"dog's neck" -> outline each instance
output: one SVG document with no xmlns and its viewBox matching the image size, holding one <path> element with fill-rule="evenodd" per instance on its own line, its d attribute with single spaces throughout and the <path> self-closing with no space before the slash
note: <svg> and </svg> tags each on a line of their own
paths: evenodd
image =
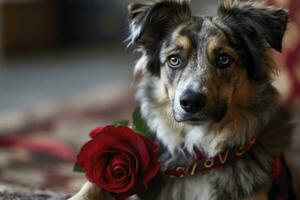
<svg viewBox="0 0 300 200">
<path fill-rule="evenodd" d="M 257 135 L 265 126 L 269 121 L 271 117 L 277 109 L 278 103 L 276 100 L 277 94 L 274 89 L 274 97 L 267 97 L 272 99 L 273 104 L 259 106 L 256 110 L 260 112 L 254 114 L 246 110 L 240 110 L 240 113 L 235 113 L 236 117 L 234 120 L 227 120 L 226 124 L 208 122 L 202 125 L 194 126 L 176 122 L 173 118 L 170 104 L 166 101 L 157 102 L 150 93 L 153 92 L 155 85 L 157 85 L 159 81 L 156 77 L 147 77 L 141 83 L 137 95 L 141 105 L 141 112 L 151 130 L 156 133 L 157 140 L 162 143 L 171 154 L 177 154 L 177 152 L 187 151 L 192 155 L 195 147 L 201 150 L 206 157 L 213 157 L 225 150 L 225 149 L 243 145 L 253 137 Z"/>
</svg>

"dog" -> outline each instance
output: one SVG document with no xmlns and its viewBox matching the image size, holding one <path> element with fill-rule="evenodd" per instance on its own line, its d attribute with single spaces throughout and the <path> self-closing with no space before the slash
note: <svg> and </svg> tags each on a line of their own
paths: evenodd
<svg viewBox="0 0 300 200">
<path fill-rule="evenodd" d="M 159 183 L 159 191 L 148 188 L 147 199 L 158 200 L 255 200 L 280 199 L 296 199 L 290 180 L 291 176 L 282 157 L 289 146 L 293 127 L 290 114 L 280 107 L 280 96 L 272 84 L 278 69 L 270 53 L 272 49 L 280 52 L 282 48 L 282 41 L 288 22 L 288 13 L 285 9 L 271 7 L 252 1 L 225 0 L 220 1 L 217 16 L 192 16 L 189 0 L 141 0 L 130 3 L 128 7 L 130 30 L 129 43 L 137 46 L 142 55 L 136 64 L 135 73 L 141 76 L 137 91 L 137 97 L 139 101 L 142 115 L 151 130 L 155 133 L 157 141 L 163 149 L 160 161 L 170 174 L 170 177 Z M 90 183 L 86 183 L 78 193 L 71 200 L 112 199 L 108 194 Z M 203 158 L 204 163 L 193 163 L 199 152 Z M 286 190 L 281 190 L 280 183 L 284 183 Z M 277 183 L 273 178 L 277 171 Z M 138 195 L 129 199 L 139 199 Z M 181 166 L 190 166 L 193 168 L 185 168 Z M 279 175 L 283 172 L 284 176 Z"/>
</svg>

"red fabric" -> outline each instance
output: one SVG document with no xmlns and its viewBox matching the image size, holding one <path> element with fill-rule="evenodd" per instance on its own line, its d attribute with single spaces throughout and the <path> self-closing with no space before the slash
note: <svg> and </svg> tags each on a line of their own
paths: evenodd
<svg viewBox="0 0 300 200">
<path fill-rule="evenodd" d="M 272 174 L 272 178 L 275 180 L 278 179 L 278 178 L 284 169 L 283 169 L 284 167 L 282 162 L 281 159 L 274 159 L 273 161 L 274 169 Z"/>
<path fill-rule="evenodd" d="M 64 143 L 58 140 L 56 140 L 41 136 L 20 137 L 14 136 L 4 136 L 0 137 L 0 147 L 3 148 L 3 147 L 10 148 L 22 148 L 34 153 L 47 153 L 47 154 L 55 156 L 63 160 L 70 162 L 74 162 L 74 157 L 75 155 L 73 150 L 70 145 Z"/>
<path fill-rule="evenodd" d="M 283 6 L 289 10 L 289 15 L 290 17 L 286 34 L 285 35 L 283 45 L 283 50 L 282 54 L 275 54 L 276 59 L 278 62 L 278 66 L 282 68 L 282 72 L 286 74 L 287 78 L 284 84 L 289 85 L 288 91 L 285 98 L 287 105 L 294 102 L 300 98 L 300 17 L 299 19 L 300 13 L 300 0 L 284 0 L 280 1 L 272 0 L 265 0 L 268 4 L 276 6 L 281 7 Z"/>
<path fill-rule="evenodd" d="M 295 194 L 293 190 L 292 183 L 292 178 L 290 172 L 286 163 L 283 157 L 279 158 L 275 158 L 273 162 L 274 166 L 272 177 L 273 183 L 271 188 L 269 192 L 269 200 L 296 200 Z"/>
</svg>

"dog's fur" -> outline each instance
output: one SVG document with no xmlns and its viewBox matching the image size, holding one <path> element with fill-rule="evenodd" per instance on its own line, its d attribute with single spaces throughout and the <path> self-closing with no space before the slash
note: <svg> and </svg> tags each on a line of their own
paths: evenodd
<svg viewBox="0 0 300 200">
<path fill-rule="evenodd" d="M 183 178 L 170 178 L 160 184 L 161 189 L 160 193 L 149 191 L 149 199 L 170 200 L 255 200 L 268 199 L 268 193 L 271 183 L 271 176 L 273 168 L 273 158 L 283 154 L 288 146 L 292 129 L 289 116 L 283 110 L 279 109 L 279 95 L 272 85 L 273 76 L 277 73 L 277 67 L 270 56 L 269 49 L 281 50 L 282 38 L 286 29 L 288 15 L 286 10 L 262 5 L 253 1 L 221 0 L 217 17 L 199 16 L 192 16 L 188 0 L 146 0 L 133 2 L 129 5 L 130 43 L 137 45 L 142 55 L 136 65 L 135 73 L 143 76 L 138 88 L 137 96 L 141 106 L 142 115 L 165 150 L 161 157 L 162 164 L 168 166 L 190 163 L 194 159 L 193 151 L 195 147 L 199 148 L 206 157 L 213 157 L 226 149 L 242 145 L 255 136 L 259 137 L 258 142 L 250 153 L 235 162 L 209 172 Z M 191 115 L 187 114 L 180 106 L 179 98 L 187 90 L 200 91 L 205 94 L 207 101 L 201 112 Z M 219 57 L 225 53 L 231 58 L 229 65 L 224 67 L 219 65 Z M 173 56 L 179 58 L 180 64 L 175 68 L 170 66 L 169 59 Z M 89 192 L 82 192 L 73 199 L 81 199 Z"/>
</svg>

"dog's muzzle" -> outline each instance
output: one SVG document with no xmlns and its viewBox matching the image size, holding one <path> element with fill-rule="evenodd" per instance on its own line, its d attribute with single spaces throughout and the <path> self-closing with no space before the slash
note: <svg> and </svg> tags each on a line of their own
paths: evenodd
<svg viewBox="0 0 300 200">
<path fill-rule="evenodd" d="M 207 101 L 206 97 L 203 93 L 190 90 L 187 90 L 181 95 L 180 100 L 180 105 L 185 112 L 190 114 L 194 114 L 201 111 L 205 106 Z"/>
</svg>

